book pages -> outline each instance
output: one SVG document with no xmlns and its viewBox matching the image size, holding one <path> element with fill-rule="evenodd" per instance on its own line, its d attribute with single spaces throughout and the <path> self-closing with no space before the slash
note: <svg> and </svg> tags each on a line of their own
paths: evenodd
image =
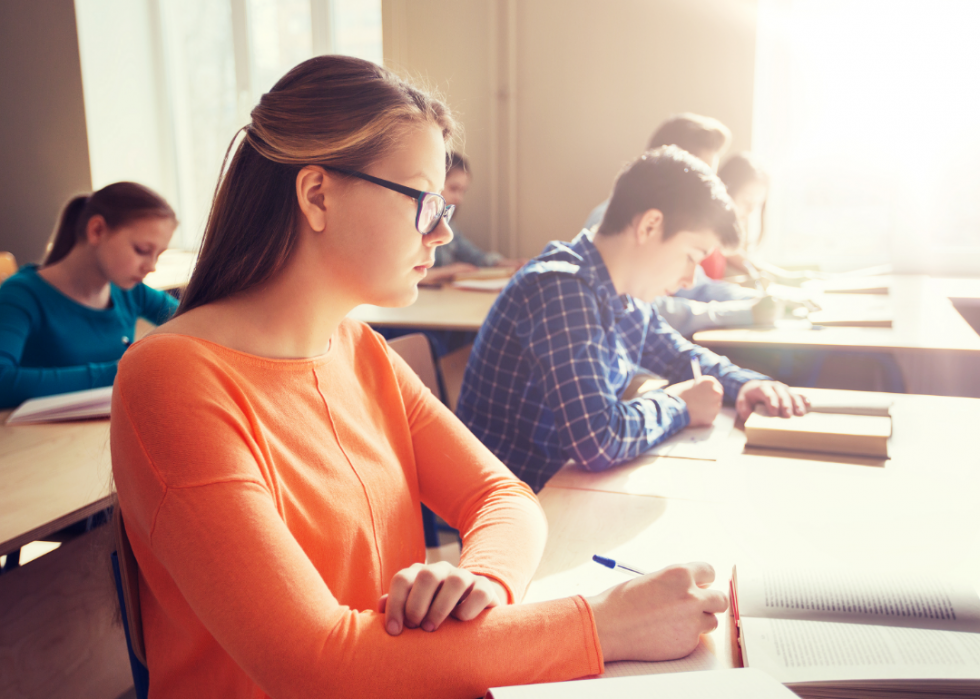
<svg viewBox="0 0 980 699">
<path fill-rule="evenodd" d="M 736 573 L 740 617 L 763 617 L 900 626 L 957 631 L 980 632 L 980 598 L 969 584 L 942 580 L 915 573 L 878 573 L 853 570 L 813 569 L 768 569 L 756 572 L 743 566 Z"/>
<path fill-rule="evenodd" d="M 743 656 L 746 666 L 764 670 L 782 682 L 789 684 L 826 681 L 839 682 L 860 680 L 969 679 L 980 680 L 980 634 L 958 632 L 785 619 L 745 618 L 741 619 L 743 639 Z"/>
</svg>

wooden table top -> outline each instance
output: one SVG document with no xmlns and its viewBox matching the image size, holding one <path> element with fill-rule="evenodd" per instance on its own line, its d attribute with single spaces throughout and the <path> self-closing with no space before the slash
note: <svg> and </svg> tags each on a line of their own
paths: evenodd
<svg viewBox="0 0 980 699">
<path fill-rule="evenodd" d="M 739 328 L 706 330 L 694 334 L 694 342 L 712 349 L 735 347 L 772 347 L 822 349 L 843 349 L 855 351 L 912 351 L 919 352 L 942 351 L 980 354 L 980 337 L 956 310 L 946 293 L 947 288 L 931 278 L 923 276 L 893 276 L 888 278 L 890 293 L 885 297 L 894 315 L 892 328 L 828 327 L 809 329 L 783 328 Z M 856 295 L 847 298 L 857 304 L 875 301 L 875 297 Z M 839 296 L 831 302 L 841 304 Z"/>
<path fill-rule="evenodd" d="M 413 327 L 422 329 L 478 331 L 484 321 L 497 297 L 497 293 L 457 289 L 449 286 L 436 289 L 430 288 L 420 288 L 418 299 L 410 306 L 399 308 L 388 308 L 366 305 L 359 306 L 350 313 L 350 317 L 363 321 L 378 327 Z"/>
<path fill-rule="evenodd" d="M 8 426 L 2 425 L 11 411 L 2 411 L 0 415 L 0 548 L 0 555 L 11 552 L 28 543 L 83 519 L 111 504 L 111 467 L 109 443 L 109 423 L 107 419 L 47 424 Z"/>
<path fill-rule="evenodd" d="M 733 564 L 870 567 L 885 570 L 927 569 L 938 576 L 961 576 L 980 584 L 980 528 L 977 524 L 976 492 L 980 492 L 980 458 L 972 444 L 971 428 L 980 416 L 980 400 L 942 397 L 896 395 L 894 458 L 882 467 L 817 457 L 800 458 L 788 453 L 729 453 L 714 461 L 664 457 L 643 460 L 599 475 L 565 468 L 538 495 L 549 522 L 549 541 L 525 601 L 541 601 L 575 594 L 592 595 L 629 578 L 591 562 L 592 554 L 610 555 L 649 571 L 671 564 L 703 559 L 713 565 L 717 577 L 713 587 L 726 593 Z M 730 615 L 721 615 L 719 629 L 705 637 L 701 647 L 690 657 L 666 663 L 628 663 L 607 668 L 613 674 L 622 674 L 736 667 L 740 665 Z"/>
<path fill-rule="evenodd" d="M 817 481 L 807 487 L 828 483 L 835 487 L 843 480 L 848 484 L 864 479 L 874 483 L 936 476 L 949 477 L 969 477 L 980 472 L 980 458 L 971 435 L 980 421 L 980 399 L 891 393 L 893 434 L 889 444 L 890 459 L 882 461 L 872 458 L 763 449 L 747 449 L 742 425 L 738 423 L 717 447 L 705 450 L 703 458 L 697 459 L 646 455 L 603 473 L 591 473 L 570 462 L 548 482 L 548 487 L 581 489 L 645 496 L 690 498 L 720 502 L 758 481 L 775 483 L 775 487 L 799 477 L 800 466 L 805 466 L 803 478 Z M 806 388 L 797 390 L 807 395 L 828 397 L 851 395 L 856 392 Z M 734 409 L 724 408 L 732 419 Z M 684 439 L 682 430 L 673 440 Z"/>
</svg>

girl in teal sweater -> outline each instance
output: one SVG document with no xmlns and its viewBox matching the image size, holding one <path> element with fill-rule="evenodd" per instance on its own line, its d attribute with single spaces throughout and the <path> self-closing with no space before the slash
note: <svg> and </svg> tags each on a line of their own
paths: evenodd
<svg viewBox="0 0 980 699">
<path fill-rule="evenodd" d="M 0 409 L 16 406 L 28 398 L 112 385 L 118 361 L 134 337 L 137 316 L 158 325 L 168 319 L 177 308 L 176 299 L 141 282 L 153 270 L 160 254 L 167 248 L 177 224 L 175 213 L 163 198 L 143 185 L 119 181 L 88 196 L 75 197 L 64 208 L 42 265 L 27 265 L 0 285 Z"/>
</svg>

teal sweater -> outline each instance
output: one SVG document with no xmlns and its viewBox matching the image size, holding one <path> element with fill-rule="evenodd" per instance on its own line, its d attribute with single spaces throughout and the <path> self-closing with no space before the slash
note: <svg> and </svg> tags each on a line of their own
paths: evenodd
<svg viewBox="0 0 980 699">
<path fill-rule="evenodd" d="M 109 309 L 98 310 L 82 305 L 64 295 L 40 276 L 35 265 L 27 265 L 0 285 L 0 409 L 13 407 L 30 398 L 111 385 L 115 377 L 118 361 L 134 338 L 136 318 L 142 317 L 156 325 L 166 321 L 177 309 L 177 300 L 165 293 L 140 284 L 127 292 L 111 284 Z"/>
</svg>

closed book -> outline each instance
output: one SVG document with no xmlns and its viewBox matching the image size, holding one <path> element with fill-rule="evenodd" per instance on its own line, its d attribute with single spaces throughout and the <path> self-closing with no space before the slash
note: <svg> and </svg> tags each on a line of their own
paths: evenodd
<svg viewBox="0 0 980 699">
<path fill-rule="evenodd" d="M 766 416 L 757 412 L 749 416 L 745 424 L 746 444 L 750 447 L 821 452 L 881 458 L 888 458 L 888 443 L 892 426 L 890 417 L 834 414 L 810 412 L 806 415 L 787 418 Z"/>
</svg>

